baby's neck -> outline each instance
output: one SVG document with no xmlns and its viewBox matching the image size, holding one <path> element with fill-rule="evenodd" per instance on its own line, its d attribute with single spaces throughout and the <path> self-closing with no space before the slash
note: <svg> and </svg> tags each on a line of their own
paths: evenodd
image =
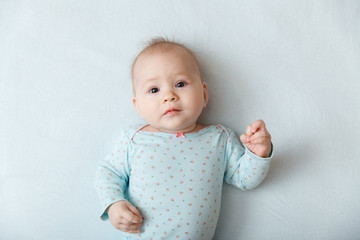
<svg viewBox="0 0 360 240">
<path fill-rule="evenodd" d="M 182 130 L 167 130 L 169 129 L 164 130 L 151 126 L 150 124 L 145 126 L 145 127 L 141 129 L 141 131 L 150 132 L 157 132 L 172 133 L 176 134 L 177 133 L 188 133 L 200 131 L 202 129 L 206 127 L 206 126 L 196 123 L 195 125 L 188 128 L 186 128 Z"/>
</svg>

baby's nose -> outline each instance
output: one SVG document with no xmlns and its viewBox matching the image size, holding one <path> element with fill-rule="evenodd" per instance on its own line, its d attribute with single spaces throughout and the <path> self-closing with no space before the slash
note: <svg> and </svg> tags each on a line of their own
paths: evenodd
<svg viewBox="0 0 360 240">
<path fill-rule="evenodd" d="M 165 102 L 172 101 L 176 101 L 178 100 L 178 96 L 172 91 L 168 91 L 164 94 L 163 101 Z"/>
</svg>

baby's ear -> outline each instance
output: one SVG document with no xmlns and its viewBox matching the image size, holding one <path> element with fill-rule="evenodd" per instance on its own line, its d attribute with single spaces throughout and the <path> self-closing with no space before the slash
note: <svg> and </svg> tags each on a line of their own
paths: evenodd
<svg viewBox="0 0 360 240">
<path fill-rule="evenodd" d="M 135 108 L 137 110 L 136 98 L 134 96 L 132 100 L 132 101 Z"/>
<path fill-rule="evenodd" d="M 202 107 L 206 107 L 207 103 L 208 103 L 209 97 L 208 92 L 207 85 L 204 81 L 203 84 L 204 98 L 204 106 Z"/>
<path fill-rule="evenodd" d="M 135 109 L 139 116 L 142 117 L 142 115 L 141 108 L 138 107 L 140 106 L 138 106 L 136 101 L 136 97 L 133 97 L 132 101 Z"/>
</svg>

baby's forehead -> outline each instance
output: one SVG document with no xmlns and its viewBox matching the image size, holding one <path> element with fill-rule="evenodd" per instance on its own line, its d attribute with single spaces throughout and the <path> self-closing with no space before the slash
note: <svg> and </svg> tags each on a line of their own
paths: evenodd
<svg viewBox="0 0 360 240">
<path fill-rule="evenodd" d="M 164 43 L 158 43 L 147 47 L 140 52 L 135 59 L 132 66 L 131 73 L 133 79 L 134 75 L 135 66 L 139 59 L 143 60 L 142 61 L 146 60 L 151 61 L 151 57 L 155 57 L 164 54 L 171 52 L 171 53 L 181 55 L 188 55 L 194 62 L 194 63 L 198 69 L 199 65 L 197 60 L 194 54 L 188 49 L 184 46 L 176 43 L 166 42 Z"/>
</svg>

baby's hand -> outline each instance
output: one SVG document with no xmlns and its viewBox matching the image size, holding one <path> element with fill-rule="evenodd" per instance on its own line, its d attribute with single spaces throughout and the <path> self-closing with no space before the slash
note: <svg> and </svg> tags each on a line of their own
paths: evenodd
<svg viewBox="0 0 360 240">
<path fill-rule="evenodd" d="M 258 156 L 261 157 L 269 157 L 271 150 L 271 136 L 267 130 L 265 124 L 263 120 L 258 120 L 249 125 L 246 129 L 246 134 L 241 134 L 240 139 L 245 146 L 252 152 Z"/>
<path fill-rule="evenodd" d="M 107 211 L 111 224 L 117 229 L 124 232 L 133 233 L 139 233 L 139 228 L 143 223 L 143 219 L 139 212 L 137 208 L 136 208 L 130 203 L 127 201 L 123 200 L 115 203 L 111 205 L 110 206 Z"/>
</svg>

